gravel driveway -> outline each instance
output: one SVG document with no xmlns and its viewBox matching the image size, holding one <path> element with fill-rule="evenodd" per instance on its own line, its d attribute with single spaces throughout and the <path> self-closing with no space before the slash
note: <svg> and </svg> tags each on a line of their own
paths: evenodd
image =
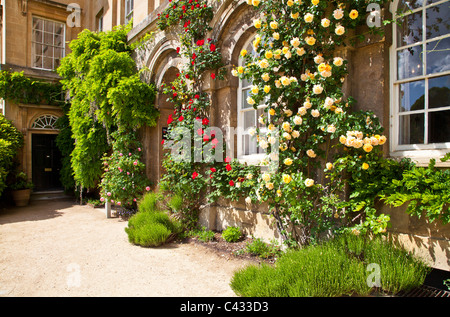
<svg viewBox="0 0 450 317">
<path fill-rule="evenodd" d="M 128 223 L 117 218 L 106 219 L 103 210 L 77 204 L 66 200 L 35 201 L 26 207 L 5 209 L 0 211 L 0 296 L 8 297 L 107 296 L 195 297 L 222 297 L 235 296 L 229 285 L 230 279 L 235 271 L 246 264 L 242 261 L 223 257 L 199 245 L 174 243 L 158 248 L 143 248 L 129 243 L 124 229 Z"/>
</svg>

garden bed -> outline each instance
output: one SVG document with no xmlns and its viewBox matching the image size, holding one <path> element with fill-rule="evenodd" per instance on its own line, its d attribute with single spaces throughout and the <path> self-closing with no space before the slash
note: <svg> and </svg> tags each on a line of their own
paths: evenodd
<svg viewBox="0 0 450 317">
<path fill-rule="evenodd" d="M 186 238 L 184 242 L 189 243 L 193 243 L 201 245 L 205 247 L 214 251 L 218 255 L 227 259 L 232 259 L 230 258 L 246 260 L 258 263 L 266 263 L 271 264 L 275 263 L 276 259 L 275 257 L 263 258 L 253 254 L 246 252 L 247 245 L 252 243 L 254 239 L 250 237 L 242 237 L 239 241 L 235 242 L 228 242 L 223 239 L 220 232 L 215 232 L 213 241 L 202 241 L 196 237 L 190 237 Z"/>
</svg>

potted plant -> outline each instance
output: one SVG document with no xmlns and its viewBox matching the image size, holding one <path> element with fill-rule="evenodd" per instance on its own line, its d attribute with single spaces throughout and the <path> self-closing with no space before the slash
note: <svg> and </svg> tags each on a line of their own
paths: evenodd
<svg viewBox="0 0 450 317">
<path fill-rule="evenodd" d="M 9 186 L 11 190 L 12 196 L 16 206 L 27 206 L 29 202 L 31 193 L 31 189 L 33 188 L 33 182 L 29 181 L 27 175 L 23 172 L 18 172 L 15 176 L 14 182 Z"/>
</svg>

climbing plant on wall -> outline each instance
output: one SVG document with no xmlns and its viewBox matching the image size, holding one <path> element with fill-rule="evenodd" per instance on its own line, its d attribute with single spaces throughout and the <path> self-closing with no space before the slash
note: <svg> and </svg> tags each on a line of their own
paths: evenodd
<svg viewBox="0 0 450 317">
<path fill-rule="evenodd" d="M 118 192 L 106 191 L 111 194 L 106 196 L 105 188 L 116 181 L 115 177 L 110 177 L 103 163 L 103 158 L 111 156 L 114 160 L 115 143 L 127 136 L 134 138 L 139 128 L 145 125 L 152 126 L 156 124 L 159 113 L 154 105 L 155 95 L 154 86 L 146 83 L 141 80 L 134 61 L 131 55 L 135 46 L 127 43 L 127 34 L 131 28 L 131 24 L 127 26 L 119 26 L 108 32 L 93 32 L 85 30 L 79 34 L 77 39 L 68 44 L 72 52 L 62 60 L 58 72 L 62 78 L 61 82 L 70 93 L 71 105 L 68 115 L 75 145 L 71 155 L 71 163 L 76 184 L 81 187 L 94 189 L 99 185 L 105 198 L 117 201 Z M 143 173 L 134 173 L 128 181 L 140 184 L 145 177 Z M 132 149 L 121 148 L 120 150 L 128 153 Z M 101 181 L 103 173 L 105 173 L 105 181 Z M 145 186 L 140 188 L 141 192 L 145 191 Z"/>
</svg>

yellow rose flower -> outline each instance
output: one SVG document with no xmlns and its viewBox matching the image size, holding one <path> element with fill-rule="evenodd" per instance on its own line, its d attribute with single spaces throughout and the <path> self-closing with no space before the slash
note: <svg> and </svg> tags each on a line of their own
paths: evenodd
<svg viewBox="0 0 450 317">
<path fill-rule="evenodd" d="M 288 77 L 284 76 L 280 78 L 281 82 L 283 86 L 288 86 L 290 83 L 290 79 Z"/>
<path fill-rule="evenodd" d="M 278 189 L 277 192 L 276 191 L 278 197 L 281 197 L 282 195 L 282 193 L 280 189 Z"/>
<path fill-rule="evenodd" d="M 313 37 L 308 36 L 307 38 L 306 36 L 306 40 L 305 38 L 307 44 L 311 46 L 315 44 L 316 43 L 316 39 Z"/>
<path fill-rule="evenodd" d="M 305 180 L 305 185 L 306 187 L 310 187 L 314 185 L 314 180 L 309 178 Z"/>
<path fill-rule="evenodd" d="M 347 138 L 345 136 L 341 135 L 339 139 L 340 143 L 342 144 L 346 144 L 347 140 Z"/>
<path fill-rule="evenodd" d="M 268 85 L 265 85 L 264 87 L 264 91 L 265 93 L 269 93 L 271 89 L 272 88 Z"/>
<path fill-rule="evenodd" d="M 355 19 L 357 18 L 359 14 L 357 10 L 353 9 L 349 14 L 349 15 L 351 19 Z"/>
<path fill-rule="evenodd" d="M 274 188 L 274 184 L 272 183 L 266 183 L 266 188 L 270 190 L 272 190 Z"/>
<path fill-rule="evenodd" d="M 292 165 L 293 161 L 291 158 L 287 158 L 284 160 L 284 164 L 288 166 Z"/>
<path fill-rule="evenodd" d="M 267 59 L 271 59 L 273 56 L 272 50 L 271 52 L 270 50 L 265 52 L 265 56 Z"/>
<path fill-rule="evenodd" d="M 278 27 L 278 23 L 276 21 L 272 21 L 271 23 L 270 21 L 270 28 L 273 29 L 277 29 Z"/>
<path fill-rule="evenodd" d="M 292 137 L 294 138 L 298 138 L 300 135 L 299 131 L 295 130 L 292 132 Z"/>
<path fill-rule="evenodd" d="M 343 18 L 344 14 L 343 10 L 339 8 L 339 9 L 334 10 L 333 15 L 333 17 L 337 20 L 338 20 Z"/>
<path fill-rule="evenodd" d="M 323 87 L 320 85 L 318 84 L 313 86 L 313 90 L 314 94 L 321 94 L 323 91 Z"/>
<path fill-rule="evenodd" d="M 252 5 L 256 7 L 258 7 L 260 3 L 260 0 L 252 0 Z"/>
<path fill-rule="evenodd" d="M 296 48 L 300 45 L 300 41 L 298 37 L 294 37 L 296 38 L 293 38 L 290 42 L 291 45 Z"/>
<path fill-rule="evenodd" d="M 299 12 L 295 13 L 291 13 L 291 15 L 290 15 L 292 19 L 298 19 L 299 15 Z"/>
<path fill-rule="evenodd" d="M 269 113 L 271 116 L 275 115 L 275 109 L 271 108 L 269 109 Z"/>
<path fill-rule="evenodd" d="M 290 7 L 294 5 L 294 1 L 290 0 L 288 0 L 287 3 L 288 6 Z"/>
<path fill-rule="evenodd" d="M 266 82 L 270 80 L 270 77 L 268 73 L 264 73 L 261 77 L 262 77 L 262 79 Z"/>
<path fill-rule="evenodd" d="M 253 98 L 252 97 L 248 97 L 246 100 L 249 105 L 251 105 L 255 104 L 255 102 Z"/>
<path fill-rule="evenodd" d="M 267 68 L 269 65 L 268 61 L 265 59 L 264 59 L 259 62 L 259 66 L 262 68 Z"/>
<path fill-rule="evenodd" d="M 268 173 L 263 173 L 262 178 L 265 182 L 267 182 L 271 179 L 271 175 Z"/>
<path fill-rule="evenodd" d="M 330 23 L 330 20 L 326 18 L 323 18 L 321 21 L 321 25 L 326 28 L 329 27 Z"/>
<path fill-rule="evenodd" d="M 241 66 L 239 66 L 237 70 L 239 72 L 237 73 L 243 74 L 244 72 L 244 68 Z"/>
<path fill-rule="evenodd" d="M 242 49 L 240 54 L 243 58 L 247 53 L 247 50 L 243 49 L 243 51 Z"/>
<path fill-rule="evenodd" d="M 311 1 L 314 6 L 315 4 L 315 6 L 319 4 L 320 1 L 318 0 L 313 0 Z"/>
<path fill-rule="evenodd" d="M 251 93 L 256 94 L 258 94 L 259 90 L 258 86 L 253 85 L 251 89 Z"/>
<path fill-rule="evenodd" d="M 331 170 L 333 168 L 333 164 L 329 162 L 327 163 L 326 164 L 326 168 L 327 170 Z"/>
<path fill-rule="evenodd" d="M 310 149 L 308 150 L 307 150 L 306 154 L 307 152 L 307 155 L 311 158 L 315 158 L 316 156 L 316 152 L 315 154 L 314 150 Z"/>
<path fill-rule="evenodd" d="M 288 184 L 292 181 L 292 177 L 291 176 L 287 174 L 283 174 L 282 178 L 284 183 L 287 184 Z"/>
<path fill-rule="evenodd" d="M 340 57 L 335 57 L 333 61 L 333 63 L 335 66 L 339 66 L 338 67 L 343 65 L 343 59 Z"/>
<path fill-rule="evenodd" d="M 369 166 L 367 163 L 363 163 L 362 165 L 362 169 L 365 170 L 366 170 L 370 167 Z"/>
<path fill-rule="evenodd" d="M 335 33 L 338 35 L 343 35 L 345 33 L 345 29 L 342 25 L 338 25 L 335 30 Z"/>
<path fill-rule="evenodd" d="M 253 21 L 253 25 L 256 26 L 254 27 L 258 29 L 261 28 L 261 20 L 259 19 L 257 19 Z"/>
<path fill-rule="evenodd" d="M 305 13 L 304 20 L 306 23 L 311 23 L 313 21 L 314 17 L 314 15 L 310 13 L 307 13 L 306 15 Z"/>
<path fill-rule="evenodd" d="M 381 137 L 380 135 L 379 142 L 379 143 L 377 144 L 382 145 L 386 142 L 387 139 L 386 136 L 382 135 Z"/>
<path fill-rule="evenodd" d="M 272 35 L 272 36 L 275 40 L 279 40 L 280 37 L 278 32 L 274 32 Z"/>
<path fill-rule="evenodd" d="M 371 152 L 373 148 L 373 146 L 369 143 L 367 143 L 363 145 L 363 148 L 365 152 Z"/>
<path fill-rule="evenodd" d="M 290 126 L 289 122 L 283 122 L 282 127 L 284 131 L 289 132 L 291 130 L 291 126 Z"/>
<path fill-rule="evenodd" d="M 304 48 L 297 48 L 296 53 L 298 54 L 296 55 L 303 56 L 306 52 Z"/>
</svg>

